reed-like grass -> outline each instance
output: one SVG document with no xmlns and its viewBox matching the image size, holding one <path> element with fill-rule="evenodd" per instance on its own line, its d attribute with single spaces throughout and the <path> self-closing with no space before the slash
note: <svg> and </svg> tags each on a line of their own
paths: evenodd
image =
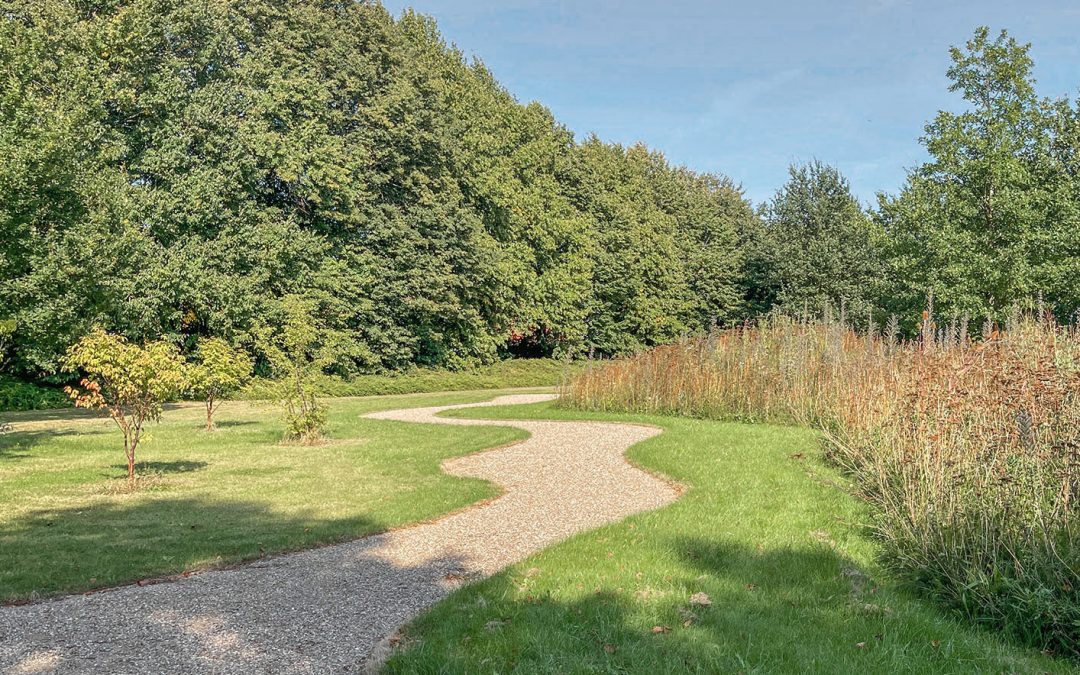
<svg viewBox="0 0 1080 675">
<path fill-rule="evenodd" d="M 806 322 L 779 318 L 662 347 L 631 358 L 594 365 L 564 387 L 563 404 L 589 410 L 628 411 L 811 425 L 821 429 L 830 457 L 854 476 L 863 496 L 874 505 L 874 528 L 882 543 L 882 558 L 891 569 L 933 597 L 979 623 L 1002 629 L 1031 645 L 1077 658 L 1080 652 L 1080 331 L 1044 320 L 1013 320 L 1004 331 L 988 327 L 974 340 L 963 321 L 938 329 L 926 316 L 921 337 L 910 341 L 896 339 L 894 330 L 857 332 L 838 322 Z"/>
</svg>

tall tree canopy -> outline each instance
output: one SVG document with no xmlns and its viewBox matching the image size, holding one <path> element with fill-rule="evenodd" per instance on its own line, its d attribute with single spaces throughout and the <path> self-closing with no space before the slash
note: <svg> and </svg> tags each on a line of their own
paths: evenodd
<svg viewBox="0 0 1080 675">
<path fill-rule="evenodd" d="M 15 321 L 10 366 L 28 377 L 54 372 L 65 349 L 96 326 L 139 340 L 161 336 L 188 351 L 200 337 L 216 336 L 258 352 L 256 336 L 283 322 L 282 298 L 299 295 L 315 307 L 335 348 L 330 370 L 345 374 L 419 364 L 458 367 L 522 347 L 546 354 L 590 343 L 609 354 L 656 343 L 736 312 L 737 223 L 753 215 L 730 181 L 671 167 L 656 153 L 588 140 L 581 144 L 539 104 L 521 105 L 483 68 L 444 43 L 431 19 L 410 13 L 394 19 L 378 3 L 330 0 L 10 0 L 0 18 L 0 317 Z"/>
<path fill-rule="evenodd" d="M 1014 303 L 1030 301 L 1040 293 L 1064 316 L 1080 307 L 1080 222 L 1078 218 L 1075 112 L 1065 100 L 1054 103 L 1036 97 L 1029 46 L 1018 42 L 1003 31 L 993 38 L 987 28 L 980 28 L 964 48 L 951 49 L 950 91 L 960 92 L 970 107 L 962 113 L 941 111 L 927 127 L 923 142 L 932 159 L 911 172 L 900 196 L 880 198 L 880 217 L 891 238 L 892 292 L 889 305 L 908 316 L 932 294 L 939 310 L 946 314 L 1001 319 Z"/>
<path fill-rule="evenodd" d="M 863 317 L 876 302 L 881 270 L 879 231 L 852 193 L 847 179 L 834 167 L 815 161 L 789 167 L 789 180 L 761 210 L 761 219 L 744 232 L 748 299 L 752 310 L 759 312 L 778 307 L 790 312 L 820 311 L 826 306 L 845 307 Z"/>
<path fill-rule="evenodd" d="M 327 370 L 341 374 L 402 369 L 413 364 L 458 367 L 511 354 L 551 354 L 591 347 L 608 354 L 626 353 L 776 308 L 792 312 L 845 303 L 854 315 L 871 308 L 912 320 L 932 293 L 944 314 L 996 318 L 1039 293 L 1063 318 L 1080 308 L 1080 104 L 1036 97 L 1028 47 L 983 28 L 953 56 L 949 77 L 969 108 L 937 115 L 922 138 L 931 160 L 911 171 L 900 195 L 882 196 L 872 217 L 864 212 L 838 169 L 816 162 L 791 168 L 789 182 L 756 214 L 730 179 L 674 167 L 653 149 L 576 139 L 542 104 L 517 102 L 484 67 L 445 43 L 432 20 L 408 11 L 395 19 L 377 3 L 351 0 L 8 0 L 0 17 L 0 323 L 5 327 L 0 364 L 26 378 L 56 375 L 65 350 L 97 326 L 137 341 L 161 338 L 189 353 L 201 338 L 216 337 L 253 352 L 265 372 L 268 359 L 258 346 L 285 321 L 284 298 L 301 298 L 323 326 Z"/>
</svg>

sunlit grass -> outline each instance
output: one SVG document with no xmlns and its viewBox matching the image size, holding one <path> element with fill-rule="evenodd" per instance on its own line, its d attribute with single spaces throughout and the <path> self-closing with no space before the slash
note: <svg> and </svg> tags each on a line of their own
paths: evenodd
<svg viewBox="0 0 1080 675">
<path fill-rule="evenodd" d="M 109 421 L 88 419 L 75 411 L 7 415 L 28 430 L 0 435 L 0 601 L 96 588 L 224 564 L 267 554 L 355 538 L 414 521 L 428 519 L 496 494 L 498 489 L 483 481 L 450 477 L 438 469 L 441 460 L 519 439 L 524 433 L 508 428 L 438 426 L 418 431 L 416 425 L 360 419 L 363 413 L 382 409 L 468 402 L 490 399 L 492 392 L 330 400 L 329 441 L 315 447 L 283 444 L 279 411 L 264 404 L 225 403 L 220 410 L 218 432 L 202 431 L 202 408 L 196 405 L 170 409 L 139 448 L 140 490 L 127 493 L 121 435 Z"/>
<path fill-rule="evenodd" d="M 491 579 L 456 592 L 406 630 L 401 652 L 389 662 L 387 671 L 404 673 L 849 673 L 1070 672 L 1070 666 L 945 617 L 932 606 L 895 587 L 875 562 L 875 546 L 860 524 L 866 516 L 865 505 L 843 490 L 844 480 L 825 464 L 814 433 L 804 428 L 738 424 L 654 416 L 575 412 L 545 404 L 454 413 L 467 417 L 595 419 L 646 422 L 664 427 L 666 433 L 631 448 L 628 458 L 642 466 L 674 478 L 690 488 L 675 504 L 574 538 L 530 558 Z M 712 604 L 704 608 L 689 602 L 692 594 L 705 593 Z"/>
</svg>

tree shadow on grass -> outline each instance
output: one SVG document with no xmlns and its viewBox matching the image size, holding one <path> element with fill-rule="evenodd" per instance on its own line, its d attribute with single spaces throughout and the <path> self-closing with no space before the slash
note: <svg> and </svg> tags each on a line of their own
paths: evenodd
<svg viewBox="0 0 1080 675">
<path fill-rule="evenodd" d="M 274 552 L 289 551 L 353 539 L 387 529 L 389 523 L 362 515 L 334 519 L 282 514 L 261 503 L 246 501 L 220 501 L 196 498 L 154 498 L 153 493 L 141 492 L 112 501 L 65 509 L 38 509 L 0 524 L 0 602 L 114 586 L 143 579 L 253 559 Z"/>
<path fill-rule="evenodd" d="M 508 571 L 451 597 L 407 631 L 413 648 L 393 657 L 389 672 L 537 672 L 696 673 L 981 672 L 1042 672 L 1048 663 L 1036 654 L 1006 646 L 1001 638 L 952 621 L 932 607 L 904 593 L 883 586 L 827 545 L 759 550 L 740 543 L 676 537 L 665 547 L 677 559 L 663 579 L 654 577 L 643 563 L 644 575 L 599 573 L 591 583 L 579 569 L 546 580 L 542 567 L 535 578 Z M 555 600 L 576 586 L 578 600 Z M 493 621 L 502 622 L 496 631 L 490 630 Z M 636 569 L 629 558 L 625 569 Z"/>
<path fill-rule="evenodd" d="M 81 435 L 95 435 L 107 432 L 100 430 L 65 428 L 17 430 L 0 434 L 0 460 L 26 458 L 32 455 L 31 450 L 38 445 L 42 445 L 59 438 Z"/>
<path fill-rule="evenodd" d="M 135 464 L 135 469 L 137 474 L 153 473 L 162 474 L 189 473 L 202 469 L 210 465 L 206 462 L 202 461 L 184 460 L 176 461 L 140 461 Z M 119 472 L 126 477 L 127 468 L 127 464 L 117 464 L 109 467 Z"/>
<path fill-rule="evenodd" d="M 0 609 L 0 671 L 20 671 L 46 664 L 49 671 L 144 672 L 160 670 L 164 653 L 169 670 L 179 672 L 217 672 L 225 662 L 235 672 L 355 672 L 379 641 L 389 636 L 418 610 L 444 594 L 465 562 L 449 555 L 411 565 L 394 563 L 380 555 L 378 536 L 337 548 L 315 550 L 271 561 L 256 561 L 221 574 L 166 580 L 164 586 L 131 587 L 72 600 Z M 51 563 L 64 577 L 108 574 L 128 559 L 143 567 L 139 578 L 147 577 L 159 554 L 181 551 L 192 556 L 223 557 L 234 553 L 254 557 L 284 545 L 310 546 L 336 531 L 340 540 L 382 528 L 384 524 L 361 517 L 324 521 L 282 517 L 255 503 L 210 503 L 192 499 L 102 508 L 88 521 L 76 510 L 41 511 L 0 534 L 0 542 L 10 538 L 24 545 L 47 528 L 89 529 L 89 538 L 46 537 L 46 560 L 24 562 L 24 571 Z M 6 548 L 0 551 L 0 571 L 11 562 Z"/>
<path fill-rule="evenodd" d="M 223 420 L 219 421 L 215 420 L 214 424 L 215 428 L 221 429 L 225 429 L 241 427 L 255 425 L 260 423 L 254 420 Z"/>
<path fill-rule="evenodd" d="M 24 411 L 12 411 L 0 412 L 0 422 L 14 423 L 37 422 L 46 422 L 57 421 L 61 422 L 77 420 L 108 419 L 101 411 L 70 407 L 40 410 Z"/>
</svg>

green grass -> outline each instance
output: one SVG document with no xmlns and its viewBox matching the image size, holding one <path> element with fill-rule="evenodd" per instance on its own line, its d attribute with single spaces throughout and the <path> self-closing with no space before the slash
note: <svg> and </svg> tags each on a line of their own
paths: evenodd
<svg viewBox="0 0 1080 675">
<path fill-rule="evenodd" d="M 536 387 L 549 387 L 559 385 L 568 374 L 579 372 L 585 365 L 581 362 L 567 363 L 558 359 L 542 358 L 531 359 L 515 358 L 502 360 L 489 365 L 458 371 L 418 368 L 402 373 L 379 375 L 362 375 L 347 379 L 330 376 L 318 377 L 317 384 L 320 395 L 328 397 L 349 397 Z M 0 377 L 0 412 L 70 408 L 70 399 L 57 387 L 39 385 Z M 246 400 L 272 400 L 276 394 L 273 381 L 256 377 L 237 397 Z"/>
<path fill-rule="evenodd" d="M 1000 636 L 964 625 L 889 582 L 874 562 L 875 546 L 858 523 L 865 522 L 864 506 L 841 489 L 841 478 L 824 464 L 814 434 L 806 429 L 658 417 L 572 412 L 545 405 L 488 409 L 455 414 L 480 417 L 630 420 L 660 425 L 666 433 L 630 449 L 631 460 L 676 479 L 689 488 L 676 504 L 578 537 L 549 549 L 485 581 L 454 593 L 407 628 L 402 650 L 386 665 L 389 672 L 414 673 L 807 673 L 1073 672 L 1069 664 L 1005 642 Z M 689 597 L 699 591 L 710 596 L 710 607 L 691 607 Z M 670 628 L 670 632 L 653 633 L 655 626 Z"/>
<path fill-rule="evenodd" d="M 30 422 L 31 429 L 0 435 L 0 602 L 78 591 L 239 561 L 272 552 L 298 549 L 353 538 L 446 513 L 497 493 L 487 482 L 449 477 L 438 468 L 442 459 L 521 439 L 524 433 L 508 428 L 435 426 L 419 434 L 415 425 L 360 419 L 362 413 L 382 409 L 489 400 L 493 393 L 463 393 L 330 401 L 329 444 L 313 447 L 280 445 L 282 427 L 275 409 L 243 402 L 226 403 L 220 410 L 218 432 L 202 432 L 202 407 L 186 405 L 167 411 L 161 424 L 152 426 L 138 456 L 147 487 L 132 495 L 116 491 L 126 483 L 122 438 L 110 421 L 93 419 L 77 411 L 5 414 L 0 421 Z"/>
<path fill-rule="evenodd" d="M 566 375 L 578 372 L 584 366 L 580 362 L 568 364 L 556 359 L 507 359 L 489 365 L 461 371 L 418 368 L 404 373 L 385 375 L 362 375 L 347 379 L 327 376 L 318 379 L 317 385 L 321 395 L 334 397 L 351 396 L 368 396 L 412 393 L 555 386 L 561 383 Z M 245 388 L 242 399 L 268 399 L 274 396 L 273 383 L 266 380 L 256 380 Z"/>
<path fill-rule="evenodd" d="M 1071 672 L 1070 666 L 961 624 L 888 582 L 874 563 L 875 546 L 858 524 L 866 517 L 863 506 L 837 486 L 841 479 L 823 463 L 815 436 L 805 429 L 655 417 L 571 412 L 544 405 L 476 410 L 456 415 L 643 421 L 663 426 L 666 433 L 630 449 L 631 460 L 681 481 L 689 490 L 671 507 L 573 538 L 447 599 L 408 628 L 403 650 L 386 667 L 392 672 L 464 673 L 869 672 Z M 118 431 L 77 411 L 7 414 L 1 420 L 30 423 L 30 429 L 0 436 L 0 597 L 7 601 L 118 584 L 338 541 L 437 516 L 496 494 L 487 482 L 449 477 L 437 468 L 442 459 L 519 439 L 521 432 L 499 427 L 428 427 L 359 419 L 362 413 L 380 409 L 477 401 L 492 397 L 491 391 L 330 401 L 332 442 L 320 447 L 281 446 L 277 412 L 260 404 L 229 403 L 221 409 L 221 431 L 201 432 L 199 406 L 172 408 L 140 453 L 148 486 L 135 494 L 117 493 L 125 475 Z M 707 593 L 711 606 L 690 607 L 690 595 Z"/>
</svg>

